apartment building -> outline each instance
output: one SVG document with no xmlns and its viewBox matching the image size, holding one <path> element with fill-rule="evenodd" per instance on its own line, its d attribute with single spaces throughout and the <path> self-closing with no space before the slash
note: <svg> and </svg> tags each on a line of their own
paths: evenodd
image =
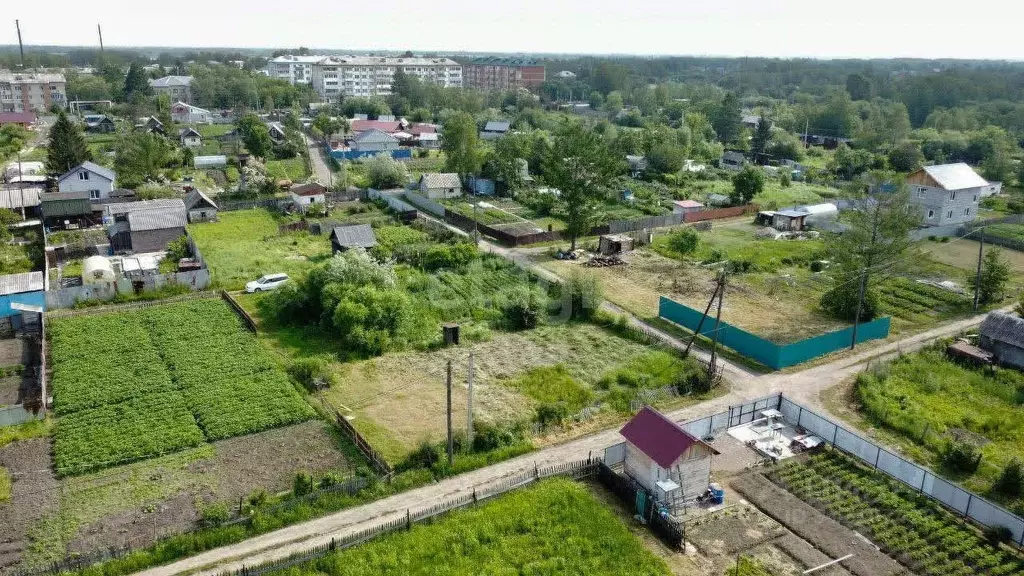
<svg viewBox="0 0 1024 576">
<path fill-rule="evenodd" d="M 319 55 L 281 55 L 267 62 L 266 72 L 269 77 L 288 81 L 291 85 L 312 83 L 313 66 L 325 58 L 325 56 Z"/>
<path fill-rule="evenodd" d="M 191 89 L 192 76 L 182 76 L 170 75 L 157 79 L 149 80 L 150 85 L 156 94 L 166 94 L 172 102 L 183 102 L 190 105 L 193 101 L 193 97 Z"/>
<path fill-rule="evenodd" d="M 545 68 L 541 62 L 535 59 L 511 57 L 481 57 L 473 60 L 464 67 L 464 85 L 469 88 L 498 91 L 513 90 L 521 88 L 535 89 L 545 82 Z"/>
<path fill-rule="evenodd" d="M 426 83 L 430 83 L 445 87 L 459 87 L 463 86 L 462 68 L 459 64 L 448 58 L 352 56 L 334 56 L 324 58 L 312 66 L 312 86 L 324 99 L 332 99 L 339 95 L 367 97 L 390 95 L 393 78 L 396 71 L 401 70 L 406 74 L 416 76 Z"/>
<path fill-rule="evenodd" d="M 67 106 L 66 83 L 64 74 L 54 73 L 20 73 L 0 72 L 0 112 L 46 112 L 54 103 L 63 108 Z"/>
</svg>

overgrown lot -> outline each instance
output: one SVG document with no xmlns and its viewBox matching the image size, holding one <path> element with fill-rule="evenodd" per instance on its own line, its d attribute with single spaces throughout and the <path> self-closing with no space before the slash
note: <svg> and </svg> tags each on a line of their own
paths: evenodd
<svg viewBox="0 0 1024 576">
<path fill-rule="evenodd" d="M 399 574 L 428 571 L 438 575 L 505 574 L 599 574 L 668 575 L 667 565 L 644 548 L 615 515 L 589 494 L 585 488 L 569 480 L 553 479 L 476 507 L 455 512 L 433 524 L 417 525 L 411 531 L 392 534 L 351 549 L 336 553 L 289 571 L 294 576 L 320 574 L 353 576 Z"/>
<path fill-rule="evenodd" d="M 77 474 L 181 450 L 204 442 L 244 434 L 309 419 L 314 413 L 292 386 L 286 374 L 252 335 L 244 332 L 239 320 L 223 301 L 206 299 L 107 314 L 56 318 L 50 322 L 51 356 L 55 368 L 53 378 L 55 412 L 60 415 L 55 432 L 54 451 L 55 467 L 60 475 Z"/>
<path fill-rule="evenodd" d="M 995 576 L 1021 573 L 1024 568 L 1024 560 L 1007 546 L 987 542 L 980 532 L 946 509 L 885 475 L 861 466 L 837 451 L 830 450 L 802 460 L 792 460 L 775 469 L 769 476 L 775 483 L 849 527 L 867 536 L 885 552 L 918 574 L 930 576 L 988 574 Z"/>
<path fill-rule="evenodd" d="M 889 432 L 907 455 L 964 483 L 966 487 L 1003 501 L 1012 502 L 1024 495 L 995 488 L 1002 472 L 1012 460 L 1024 461 L 1024 418 L 1021 414 L 1024 373 L 1010 369 L 987 370 L 959 364 L 948 359 L 943 352 L 944 345 L 940 344 L 914 354 L 904 356 L 856 378 L 855 396 L 867 421 Z M 958 457 L 964 443 L 973 447 L 965 462 Z M 974 459 L 979 456 L 980 463 L 974 471 Z"/>
</svg>

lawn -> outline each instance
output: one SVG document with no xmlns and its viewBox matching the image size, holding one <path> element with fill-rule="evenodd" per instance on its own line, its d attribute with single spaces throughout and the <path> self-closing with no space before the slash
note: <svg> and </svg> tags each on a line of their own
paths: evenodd
<svg viewBox="0 0 1024 576">
<path fill-rule="evenodd" d="M 779 181 L 773 178 L 766 178 L 764 190 L 753 198 L 753 203 L 757 204 L 763 209 L 777 209 L 797 205 L 821 203 L 838 197 L 842 191 L 835 188 L 817 184 L 812 184 L 801 182 L 792 182 L 789 187 L 782 187 Z M 696 180 L 686 185 L 691 198 L 702 201 L 710 194 L 715 193 L 729 196 L 734 188 L 730 180 L 714 180 L 708 181 Z"/>
<path fill-rule="evenodd" d="M 192 127 L 201 135 L 204 140 L 224 135 L 235 129 L 234 124 L 200 124 Z M 175 125 L 175 131 L 186 126 L 184 125 Z"/>
<path fill-rule="evenodd" d="M 967 475 L 954 470 L 947 470 L 948 474 L 964 483 L 966 488 L 987 494 L 1003 468 L 1013 459 L 1024 461 L 1024 417 L 1021 413 L 1021 392 L 1024 388 L 1024 373 L 1010 369 L 997 369 L 992 373 L 955 363 L 945 357 L 942 344 L 917 353 L 901 357 L 875 371 L 858 376 L 854 394 L 860 405 L 860 413 L 870 424 L 883 427 L 901 447 L 903 453 L 936 470 L 943 470 L 943 454 L 950 439 L 966 437 L 981 445 L 982 462 L 976 473 Z M 1008 501 L 999 494 L 991 494 L 998 500 Z"/>
<path fill-rule="evenodd" d="M 304 158 L 300 155 L 293 158 L 278 160 L 271 160 L 266 163 L 267 176 L 275 180 L 290 180 L 294 182 L 298 182 L 304 180 L 308 175 Z"/>
<path fill-rule="evenodd" d="M 917 574 L 928 576 L 987 574 L 995 576 L 1017 574 L 1024 570 L 1024 561 L 1008 547 L 994 547 L 985 542 L 978 531 L 938 503 L 922 497 L 915 491 L 883 474 L 861 466 L 834 449 L 803 460 L 792 459 L 768 474 L 775 483 L 870 539 L 886 553 Z"/>
<path fill-rule="evenodd" d="M 454 512 L 433 523 L 416 525 L 410 531 L 390 534 L 353 548 L 332 554 L 291 570 L 297 576 L 323 574 L 334 576 L 381 575 L 419 573 L 439 575 L 512 574 L 666 575 L 670 573 L 664 562 L 650 553 L 614 514 L 587 492 L 586 488 L 568 480 L 552 479 L 475 507 Z"/>
<path fill-rule="evenodd" d="M 216 222 L 189 225 L 188 229 L 210 269 L 212 278 L 216 285 L 229 290 L 242 289 L 246 283 L 265 274 L 281 272 L 296 277 L 306 272 L 313 263 L 329 258 L 331 251 L 329 238 L 300 231 L 282 235 L 278 233 L 279 219 L 272 212 L 262 209 L 221 212 Z"/>
<path fill-rule="evenodd" d="M 54 442 L 55 467 L 60 475 L 72 475 L 179 451 L 205 442 L 304 421 L 314 414 L 289 381 L 288 377 L 252 334 L 245 332 L 233 311 L 219 299 L 205 299 L 116 313 L 55 318 L 50 322 L 51 357 L 55 367 L 53 376 L 54 410 L 59 415 Z"/>
</svg>

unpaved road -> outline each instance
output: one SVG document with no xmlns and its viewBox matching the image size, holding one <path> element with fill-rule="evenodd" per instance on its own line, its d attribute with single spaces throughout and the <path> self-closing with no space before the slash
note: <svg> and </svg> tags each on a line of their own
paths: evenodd
<svg viewBox="0 0 1024 576">
<path fill-rule="evenodd" d="M 508 476 L 525 472 L 535 467 L 584 459 L 603 454 L 604 447 L 621 442 L 617 427 L 584 437 L 363 505 L 351 508 L 314 520 L 295 525 L 138 573 L 142 576 L 171 576 L 183 573 L 213 575 L 284 558 L 337 538 L 405 515 L 407 510 L 418 510 L 498 481 Z M 686 421 L 724 410 L 730 405 L 781 391 L 821 411 L 818 393 L 863 370 L 869 362 L 916 350 L 934 339 L 956 333 L 980 323 L 985 315 L 964 319 L 891 343 L 798 372 L 787 374 L 747 375 L 739 372 L 729 374 L 731 390 L 725 395 L 703 403 L 670 412 L 668 416 L 678 421 Z"/>
</svg>

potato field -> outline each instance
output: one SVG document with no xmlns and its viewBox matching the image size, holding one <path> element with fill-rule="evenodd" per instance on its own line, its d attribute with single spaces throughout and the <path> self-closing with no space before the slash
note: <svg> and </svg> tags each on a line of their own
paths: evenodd
<svg viewBox="0 0 1024 576">
<path fill-rule="evenodd" d="M 209 299 L 170 304 L 133 311 L 53 319 L 50 329 L 55 413 L 59 414 L 54 449 L 56 469 L 60 475 L 72 475 L 165 454 L 211 441 L 304 421 L 315 414 L 294 388 L 285 373 L 222 300 Z"/>
</svg>

